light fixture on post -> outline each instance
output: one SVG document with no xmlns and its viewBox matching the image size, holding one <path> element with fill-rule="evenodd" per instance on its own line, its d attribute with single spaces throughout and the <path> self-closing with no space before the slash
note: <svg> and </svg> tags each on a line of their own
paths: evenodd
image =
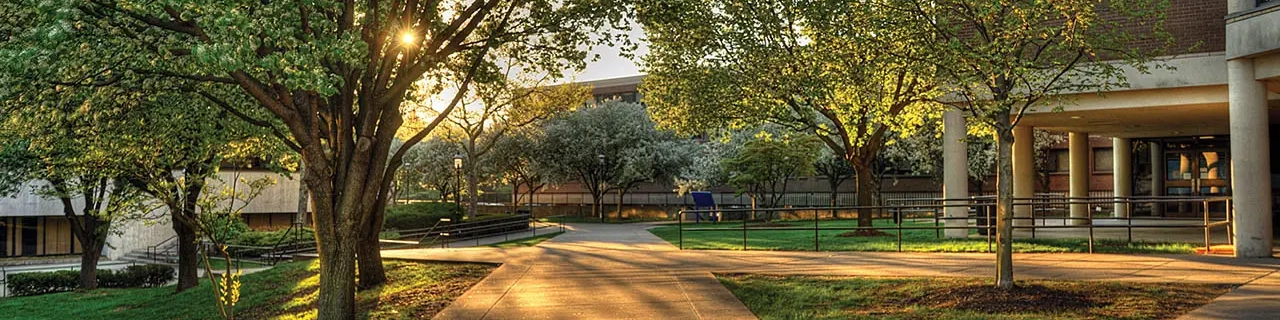
<svg viewBox="0 0 1280 320">
<path fill-rule="evenodd" d="M 460 154 L 455 154 L 453 165 L 455 172 L 456 181 L 455 190 L 455 203 L 458 207 L 460 211 L 462 207 L 460 201 L 461 189 L 461 170 L 463 166 L 463 156 Z"/>
</svg>

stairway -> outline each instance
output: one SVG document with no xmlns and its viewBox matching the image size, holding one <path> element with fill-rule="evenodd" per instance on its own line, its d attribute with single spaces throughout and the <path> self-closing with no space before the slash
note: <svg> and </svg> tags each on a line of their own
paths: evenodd
<svg viewBox="0 0 1280 320">
<path fill-rule="evenodd" d="M 176 241 L 169 241 L 156 247 L 149 252 L 148 248 L 136 249 L 121 257 L 120 261 L 128 261 L 143 264 L 152 264 L 177 265 L 178 258 L 177 251 L 177 245 Z"/>
</svg>

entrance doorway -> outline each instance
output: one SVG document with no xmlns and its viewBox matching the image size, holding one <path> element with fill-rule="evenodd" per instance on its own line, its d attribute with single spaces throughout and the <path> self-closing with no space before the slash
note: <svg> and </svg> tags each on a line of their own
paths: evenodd
<svg viewBox="0 0 1280 320">
<path fill-rule="evenodd" d="M 1207 197 L 1231 195 L 1229 140 L 1212 137 L 1201 137 L 1193 139 L 1177 140 L 1170 139 L 1165 141 L 1164 156 L 1164 191 L 1167 196 Z M 1166 206 L 1166 213 L 1170 216 L 1196 217 L 1203 216 L 1204 206 L 1197 203 L 1179 203 Z M 1215 203 L 1210 205 L 1210 213 L 1225 213 L 1225 203 Z"/>
</svg>

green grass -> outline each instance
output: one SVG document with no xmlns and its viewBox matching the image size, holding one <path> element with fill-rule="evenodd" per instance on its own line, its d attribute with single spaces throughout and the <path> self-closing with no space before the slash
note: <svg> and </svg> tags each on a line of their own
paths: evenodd
<svg viewBox="0 0 1280 320">
<path fill-rule="evenodd" d="M 503 248 L 526 247 L 530 247 L 557 236 L 564 233 L 562 230 L 557 232 L 517 239 L 487 245 L 487 247 Z"/>
<path fill-rule="evenodd" d="M 238 264 L 240 268 L 253 268 L 268 267 L 268 264 L 262 262 L 247 260 L 238 260 L 232 259 L 233 265 Z M 214 271 L 225 270 L 226 264 L 224 259 L 216 257 L 212 257 L 209 261 L 209 264 Z M 205 267 L 203 260 L 198 265 L 201 270 Z"/>
<path fill-rule="evenodd" d="M 721 282 L 761 319 L 1170 319 L 1202 305 L 1229 290 L 1230 286 L 1178 283 L 1137 283 L 1035 280 L 1017 282 L 1020 290 L 1008 293 L 995 290 L 990 280 L 970 278 L 878 278 L 744 275 L 717 275 Z"/>
<path fill-rule="evenodd" d="M 126 289 L 101 289 L 84 292 L 70 292 L 28 297 L 0 298 L 0 310 L 6 310 L 3 316 L 24 319 L 220 319 L 208 279 L 202 277 L 200 286 L 174 295 L 174 287 Z M 436 264 L 395 261 L 384 262 L 389 280 L 387 284 L 358 293 L 359 310 L 366 318 L 389 319 L 410 319 L 429 318 L 493 270 L 493 266 L 477 264 Z M 283 263 L 264 271 L 243 275 L 240 301 L 236 308 L 238 319 L 314 319 L 319 280 L 317 261 Z"/>
<path fill-rule="evenodd" d="M 934 230 L 903 230 L 902 252 L 987 252 L 988 244 L 986 238 L 952 239 L 944 238 L 938 239 Z M 684 231 L 684 249 L 709 249 L 742 250 L 741 222 L 685 224 L 685 228 L 722 228 L 726 231 Z M 810 230 L 749 230 L 747 244 L 749 250 L 814 251 L 814 231 Z M 825 251 L 898 251 L 896 229 L 880 229 L 890 236 L 864 237 L 838 237 L 846 230 L 823 230 L 819 232 L 819 249 Z M 1095 252 L 1104 253 L 1194 253 L 1195 244 L 1183 243 L 1126 242 L 1122 240 L 1095 239 Z M 1036 239 L 1017 239 L 1013 245 L 1015 252 L 1033 253 L 1088 252 L 1088 239 Z M 651 228 L 650 232 L 676 246 L 679 241 L 679 226 L 671 225 Z M 820 227 L 856 227 L 856 220 L 820 221 Z M 812 227 L 812 221 L 780 221 L 798 227 Z M 906 222 L 903 226 L 933 226 L 932 222 Z M 875 226 L 892 227 L 892 222 L 887 220 L 877 220 Z"/>
</svg>

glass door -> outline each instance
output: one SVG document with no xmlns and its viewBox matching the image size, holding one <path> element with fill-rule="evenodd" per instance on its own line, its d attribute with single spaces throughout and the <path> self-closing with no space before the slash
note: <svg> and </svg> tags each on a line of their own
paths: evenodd
<svg viewBox="0 0 1280 320">
<path fill-rule="evenodd" d="M 1194 150 L 1178 150 L 1166 152 L 1165 157 L 1166 167 L 1165 183 L 1166 195 L 1173 196 L 1202 197 L 1224 196 L 1230 194 L 1230 185 L 1229 180 L 1230 174 L 1229 153 L 1222 149 L 1198 149 Z M 1194 203 L 1179 203 L 1167 205 L 1168 214 L 1179 216 L 1201 216 L 1203 212 L 1203 205 Z M 1225 209 L 1222 204 L 1215 204 L 1210 207 L 1211 212 L 1220 212 Z"/>
</svg>

